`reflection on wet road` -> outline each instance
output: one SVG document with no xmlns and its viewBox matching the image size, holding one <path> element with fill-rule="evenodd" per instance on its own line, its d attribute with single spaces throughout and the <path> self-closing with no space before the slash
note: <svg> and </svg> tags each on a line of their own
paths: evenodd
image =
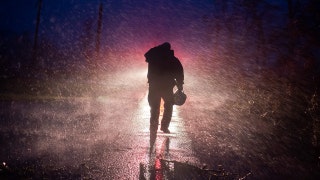
<svg viewBox="0 0 320 180">
<path fill-rule="evenodd" d="M 168 172 L 174 172 L 174 167 L 164 167 L 164 163 L 161 161 L 178 161 L 187 162 L 193 164 L 199 164 L 199 161 L 195 157 L 191 145 L 191 140 L 189 139 L 184 127 L 183 120 L 179 115 L 179 108 L 176 106 L 174 106 L 172 120 L 169 127 L 171 132 L 170 134 L 166 134 L 162 132 L 158 129 L 157 135 L 154 144 L 146 145 L 144 146 L 147 147 L 144 159 L 140 163 L 140 171 L 139 178 L 143 177 L 147 179 L 172 179 L 173 175 Z M 147 92 L 143 99 L 140 101 L 139 110 L 136 116 L 137 120 L 140 120 L 140 124 L 144 126 L 144 130 L 139 134 L 140 138 L 148 140 L 150 136 L 149 129 L 149 106 L 147 100 Z M 163 102 L 160 111 L 160 119 L 162 119 L 163 107 Z M 148 142 L 150 141 L 143 141 Z"/>
</svg>

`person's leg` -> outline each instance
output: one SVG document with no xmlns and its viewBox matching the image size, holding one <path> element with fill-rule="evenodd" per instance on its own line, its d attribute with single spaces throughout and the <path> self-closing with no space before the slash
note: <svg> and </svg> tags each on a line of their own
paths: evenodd
<svg viewBox="0 0 320 180">
<path fill-rule="evenodd" d="M 158 128 L 159 121 L 160 107 L 161 100 L 161 96 L 159 92 L 156 87 L 149 87 L 148 101 L 149 103 L 151 116 L 150 119 L 150 132 L 156 132 Z"/>
<path fill-rule="evenodd" d="M 161 130 L 162 130 L 169 133 L 168 127 L 169 127 L 171 121 L 173 108 L 174 101 L 173 98 L 173 92 L 172 88 L 167 88 L 163 93 L 164 106 L 164 110 L 163 117 L 161 121 Z"/>
</svg>

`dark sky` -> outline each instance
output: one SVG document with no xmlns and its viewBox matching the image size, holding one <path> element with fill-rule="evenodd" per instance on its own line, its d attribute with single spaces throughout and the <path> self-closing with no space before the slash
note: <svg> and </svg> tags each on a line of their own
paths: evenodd
<svg viewBox="0 0 320 180">
<path fill-rule="evenodd" d="M 164 28 L 170 26 L 174 27 L 180 23 L 188 23 L 194 19 L 198 18 L 210 11 L 210 1 L 203 1 L 199 4 L 197 0 L 189 1 L 175 1 L 147 0 L 143 1 L 119 0 L 115 1 L 85 0 L 43 0 L 43 3 L 41 15 L 41 25 L 42 29 L 53 31 L 59 26 L 71 26 L 74 28 L 81 26 L 84 21 L 89 20 L 95 21 L 97 17 L 98 12 L 99 3 L 103 1 L 104 9 L 104 24 L 115 27 L 116 26 L 133 25 L 134 22 L 137 27 L 146 28 L 150 28 L 151 25 L 159 25 Z M 18 32 L 29 31 L 34 31 L 37 8 L 37 0 L 2 0 L 0 3 L 0 16 L 1 20 L 0 27 L 2 29 L 13 30 Z M 143 27 L 143 25 L 149 25 L 149 27 Z M 137 23 L 142 23 L 141 26 Z"/>
<path fill-rule="evenodd" d="M 24 31 L 29 31 L 34 29 L 36 17 L 37 10 L 38 0 L 2 0 L 0 3 L 1 24 L 0 25 L 1 29 L 9 29 L 14 30 L 19 32 Z M 98 0 L 95 1 L 93 0 L 88 1 L 84 0 L 75 0 L 77 1 L 69 0 L 43 0 L 42 13 L 41 23 L 48 24 L 49 22 L 54 23 L 55 20 L 60 20 L 64 19 L 72 13 L 78 10 L 87 13 L 98 4 Z M 77 17 L 77 14 L 72 15 Z"/>
<path fill-rule="evenodd" d="M 197 30 L 201 25 L 200 21 L 204 15 L 209 13 L 212 8 L 212 4 L 210 0 L 203 0 L 200 4 L 198 0 L 176 1 L 150 0 L 139 1 L 127 0 L 109 0 L 102 1 L 98 0 L 43 0 L 40 27 L 40 37 L 46 37 L 62 44 L 79 39 L 80 35 L 84 31 L 86 22 L 90 24 L 93 29 L 96 28 L 98 13 L 99 3 L 103 2 L 103 22 L 102 43 L 107 42 L 114 45 L 119 43 L 127 45 L 132 45 L 139 41 L 146 41 L 151 42 L 155 45 L 164 41 L 174 41 L 184 36 L 192 37 L 196 34 L 200 34 Z M 37 4 L 37 0 L 1 0 L 0 15 L 1 20 L 0 27 L 1 30 L 10 30 L 19 33 L 28 32 L 33 36 L 36 22 Z"/>
<path fill-rule="evenodd" d="M 36 13 L 35 8 L 35 3 L 31 3 L 25 0 L 26 1 L 12 0 L 4 0 L 0 2 L 1 6 L 0 7 L 0 14 L 1 22 L 0 24 L 1 30 L 9 30 L 22 31 L 29 30 L 33 27 L 34 27 L 33 23 L 35 16 Z M 33 11 L 31 10 L 34 9 Z"/>
<path fill-rule="evenodd" d="M 142 51 L 146 50 L 150 47 L 166 41 L 173 43 L 173 46 L 183 45 L 192 49 L 195 45 L 204 47 L 204 42 L 206 38 L 207 28 L 203 22 L 203 17 L 212 15 L 215 8 L 211 0 L 145 0 L 141 1 L 135 0 L 43 0 L 39 38 L 47 38 L 63 47 L 76 46 L 82 39 L 81 33 L 85 32 L 86 27 L 90 27 L 92 31 L 96 31 L 99 3 L 103 2 L 103 24 L 101 40 L 102 44 L 106 47 L 119 49 L 124 48 L 135 48 L 139 47 Z M 28 32 L 33 37 L 36 22 L 37 4 L 38 0 L 2 0 L 0 3 L 0 15 L 1 21 L 0 26 L 0 30 L 8 30 L 20 33 Z M 284 0 L 280 1 L 271 0 L 275 3 L 284 3 Z"/>
</svg>

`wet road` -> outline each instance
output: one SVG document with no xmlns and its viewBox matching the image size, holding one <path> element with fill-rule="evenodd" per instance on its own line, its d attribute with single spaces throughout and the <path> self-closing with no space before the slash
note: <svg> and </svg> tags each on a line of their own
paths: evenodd
<svg viewBox="0 0 320 180">
<path fill-rule="evenodd" d="M 179 114 L 179 108 L 174 108 L 172 123 L 170 128 L 172 132 L 170 135 L 159 132 L 154 147 L 150 154 L 149 133 L 149 108 L 147 100 L 146 68 L 142 68 L 115 74 L 97 82 L 86 83 L 99 83 L 99 87 L 105 91 L 89 97 L 60 97 L 56 98 L 48 97 L 40 97 L 32 101 L 26 100 L 7 101 L 1 102 L 1 126 L 0 130 L 2 135 L 1 142 L 2 146 L 1 161 L 9 167 L 33 169 L 30 176 L 56 178 L 54 177 L 71 178 L 116 179 L 136 179 L 140 177 L 153 178 L 148 169 L 140 174 L 140 164 L 149 169 L 156 164 L 156 159 L 176 160 L 193 163 L 199 163 L 193 153 L 190 139 L 184 127 L 183 121 Z"/>
<path fill-rule="evenodd" d="M 2 165 L 15 170 L 21 175 L 34 178 L 89 179 L 172 179 L 174 175 L 169 173 L 175 169 L 169 162 L 181 162 L 183 166 L 189 164 L 199 167 L 206 163 L 209 169 L 224 169 L 233 177 L 245 177 L 254 179 L 283 178 L 296 178 L 291 174 L 295 171 L 298 178 L 317 176 L 317 167 L 312 163 L 292 153 L 290 141 L 286 135 L 280 136 L 274 124 L 264 119 L 260 115 L 268 116 L 268 111 L 257 112 L 253 107 L 254 98 L 240 99 L 239 94 L 242 90 L 235 91 L 218 78 L 207 73 L 200 73 L 196 71 L 187 71 L 194 65 L 186 66 L 186 77 L 185 92 L 189 95 L 185 106 L 175 107 L 169 135 L 158 132 L 154 148 L 150 154 L 149 133 L 149 109 L 147 98 L 146 68 L 133 68 L 120 73 L 114 73 L 95 81 L 87 81 L 88 86 L 98 85 L 102 90 L 90 96 L 76 97 L 44 97 L 30 101 L 25 100 L 1 101 L 1 157 Z M 165 168 L 163 161 L 167 162 Z M 307 154 L 303 157 L 309 158 Z"/>
</svg>

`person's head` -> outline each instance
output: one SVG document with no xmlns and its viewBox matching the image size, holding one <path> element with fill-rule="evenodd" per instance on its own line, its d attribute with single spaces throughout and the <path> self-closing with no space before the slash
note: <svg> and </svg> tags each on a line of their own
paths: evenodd
<svg viewBox="0 0 320 180">
<path fill-rule="evenodd" d="M 166 50 L 170 50 L 171 48 L 171 46 L 169 42 L 166 42 L 162 44 L 159 46 Z"/>
</svg>

